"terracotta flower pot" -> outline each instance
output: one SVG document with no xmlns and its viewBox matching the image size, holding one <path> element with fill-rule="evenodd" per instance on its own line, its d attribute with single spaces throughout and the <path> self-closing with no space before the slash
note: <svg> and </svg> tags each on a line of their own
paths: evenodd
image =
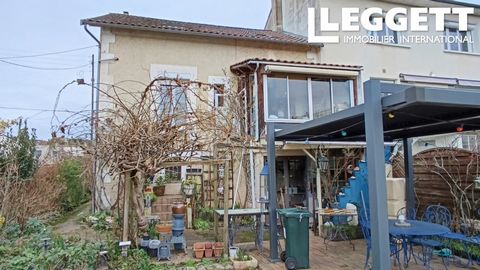
<svg viewBox="0 0 480 270">
<path fill-rule="evenodd" d="M 213 247 L 212 243 L 210 242 L 206 242 L 205 244 L 205 248 L 208 249 L 212 249 Z"/>
<path fill-rule="evenodd" d="M 153 187 L 153 191 L 156 196 L 163 196 L 165 193 L 165 186 L 163 185 L 161 186 L 155 186 Z"/>
<path fill-rule="evenodd" d="M 205 251 L 205 257 L 207 258 L 211 258 L 213 255 L 213 249 L 211 248 L 206 248 Z"/>
<path fill-rule="evenodd" d="M 155 228 L 158 234 L 159 233 L 171 233 L 172 231 L 172 225 L 170 224 L 157 224 Z"/>
<path fill-rule="evenodd" d="M 203 258 L 205 251 L 205 243 L 201 242 L 198 242 L 194 244 L 193 249 L 195 257 L 196 258 L 200 259 Z"/>
<path fill-rule="evenodd" d="M 223 242 L 215 242 L 213 246 L 214 256 L 216 257 L 220 257 L 222 256 L 224 247 Z"/>
<path fill-rule="evenodd" d="M 172 213 L 175 214 L 185 214 L 186 212 L 186 207 L 184 203 L 182 202 L 174 202 L 172 208 Z"/>
<path fill-rule="evenodd" d="M 221 257 L 223 253 L 223 248 L 219 248 L 215 247 L 213 250 L 214 256 L 217 257 Z"/>
</svg>

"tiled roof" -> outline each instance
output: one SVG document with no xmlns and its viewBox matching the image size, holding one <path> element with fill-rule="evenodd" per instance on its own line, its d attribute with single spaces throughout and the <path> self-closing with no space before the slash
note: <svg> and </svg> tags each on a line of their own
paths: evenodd
<svg viewBox="0 0 480 270">
<path fill-rule="evenodd" d="M 254 63 L 255 62 L 263 62 L 266 64 L 275 64 L 296 65 L 300 65 L 313 66 L 327 68 L 331 68 L 346 69 L 359 70 L 363 68 L 363 66 L 355 65 L 332 64 L 328 63 L 318 63 L 298 61 L 284 60 L 273 59 L 261 58 L 250 58 L 252 59 L 247 59 L 231 66 L 231 69 L 236 69 L 237 67 L 241 67 L 246 65 L 250 62 Z"/>
<path fill-rule="evenodd" d="M 290 33 L 267 30 L 243 28 L 214 25 L 184 22 L 143 17 L 124 14 L 111 13 L 106 15 L 81 20 L 81 24 L 95 26 L 124 28 L 151 31 L 165 32 L 206 36 L 222 38 L 226 38 L 258 41 L 274 43 L 287 44 L 305 46 L 311 46 L 305 37 Z"/>
</svg>

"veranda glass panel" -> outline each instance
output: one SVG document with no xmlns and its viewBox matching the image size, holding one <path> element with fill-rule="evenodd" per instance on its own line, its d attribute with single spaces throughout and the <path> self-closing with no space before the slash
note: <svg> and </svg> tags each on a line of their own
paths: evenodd
<svg viewBox="0 0 480 270">
<path fill-rule="evenodd" d="M 332 109 L 331 108 L 330 82 L 329 80 L 322 80 L 312 79 L 312 84 L 313 114 L 313 118 L 319 118 L 323 116 L 331 114 Z"/>
<path fill-rule="evenodd" d="M 276 77 L 269 77 L 267 82 L 268 86 L 268 119 L 288 119 L 288 101 L 287 86 L 287 82 L 286 78 Z"/>
<path fill-rule="evenodd" d="M 306 78 L 295 78 L 289 77 L 289 86 L 290 108 L 290 119 L 309 119 L 309 112 L 308 91 L 308 82 Z"/>
<path fill-rule="evenodd" d="M 350 97 L 352 82 L 351 80 L 333 80 L 332 82 L 333 104 L 334 112 L 338 112 L 347 109 L 351 107 L 351 101 Z"/>
</svg>

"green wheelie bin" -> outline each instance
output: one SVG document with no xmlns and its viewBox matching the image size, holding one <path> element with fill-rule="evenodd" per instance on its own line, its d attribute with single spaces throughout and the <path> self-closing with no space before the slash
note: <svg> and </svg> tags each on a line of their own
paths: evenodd
<svg viewBox="0 0 480 270">
<path fill-rule="evenodd" d="M 310 268 L 309 263 L 309 220 L 311 213 L 307 210 L 296 208 L 288 208 L 286 209 L 279 209 L 278 212 L 281 218 L 284 229 L 285 237 L 285 245 L 286 253 L 284 257 L 287 269 L 305 269 Z"/>
</svg>

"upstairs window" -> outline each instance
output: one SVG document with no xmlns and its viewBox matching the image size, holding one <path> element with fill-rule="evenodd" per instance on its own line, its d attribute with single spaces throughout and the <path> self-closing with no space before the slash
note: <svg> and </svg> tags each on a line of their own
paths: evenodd
<svg viewBox="0 0 480 270">
<path fill-rule="evenodd" d="M 444 45 L 445 50 L 451 51 L 464 52 L 473 52 L 473 47 L 471 43 L 468 41 L 472 39 L 472 32 L 471 30 L 465 31 L 461 31 L 455 26 L 448 26 L 445 30 L 445 36 L 447 37 L 446 41 Z"/>
<path fill-rule="evenodd" d="M 400 43 L 399 39 L 399 32 L 391 30 L 386 24 L 385 19 L 384 17 L 377 17 L 373 16 L 370 19 L 370 23 L 374 23 L 374 19 L 378 18 L 382 18 L 382 30 L 378 31 L 369 31 L 368 35 L 371 37 L 375 37 L 377 41 L 381 43 L 394 44 L 398 44 Z"/>
<path fill-rule="evenodd" d="M 267 78 L 267 101 L 266 111 L 267 120 L 273 121 L 280 120 L 288 122 L 302 122 L 317 118 L 350 108 L 353 103 L 353 80 L 347 79 L 329 79 L 305 77 L 293 76 L 272 76 Z"/>
<path fill-rule="evenodd" d="M 166 80 L 161 80 L 157 83 L 159 94 L 158 100 L 159 112 L 163 112 L 164 111 L 172 114 L 175 113 L 181 113 L 188 112 L 190 107 L 188 103 L 187 92 L 173 79 L 164 79 Z"/>
</svg>

